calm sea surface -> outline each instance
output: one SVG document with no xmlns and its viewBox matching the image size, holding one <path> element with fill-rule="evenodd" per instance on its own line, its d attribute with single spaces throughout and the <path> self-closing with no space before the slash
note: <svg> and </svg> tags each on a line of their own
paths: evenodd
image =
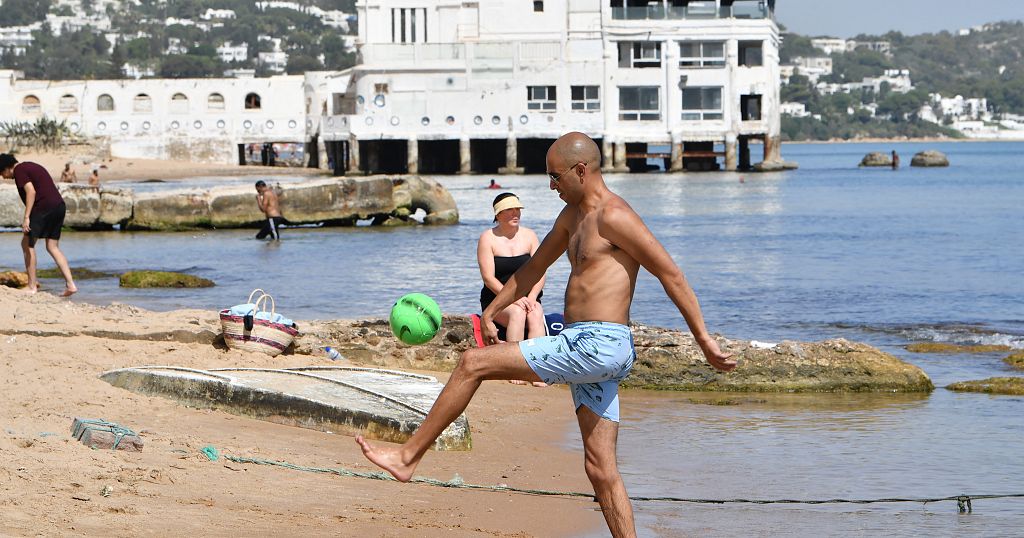
<svg viewBox="0 0 1024 538">
<path fill-rule="evenodd" d="M 784 157 L 800 162 L 800 170 L 775 174 L 611 175 L 607 183 L 637 209 L 683 269 L 700 297 L 710 329 L 728 336 L 773 342 L 841 337 L 873 344 L 923 368 L 939 388 L 958 380 L 1022 374 L 1001 362 L 1006 353 L 941 355 L 907 353 L 901 346 L 918 341 L 1001 344 L 1024 349 L 1024 176 L 1020 157 L 1024 144 L 1010 143 L 870 144 L 785 145 Z M 632 495 L 702 498 L 869 498 L 1024 493 L 1024 398 L 953 393 L 942 388 L 929 395 L 751 395 L 739 406 L 700 404 L 701 394 L 625 392 L 619 459 Z M 81 281 L 79 300 L 97 303 L 124 302 L 159 310 L 186 307 L 216 309 L 241 302 L 254 286 L 273 293 L 283 314 L 299 319 L 385 316 L 396 297 L 414 291 L 431 294 L 447 313 L 469 313 L 478 310 L 479 277 L 475 261 L 475 240 L 491 221 L 490 202 L 495 193 L 482 188 L 490 177 L 440 177 L 458 203 L 463 222 L 458 226 L 391 230 L 287 228 L 280 243 L 254 241 L 255 230 L 176 233 L 67 233 L 61 243 L 73 266 L 116 272 L 144 268 L 183 271 L 214 279 L 218 287 L 206 290 L 123 290 L 114 279 Z M 791 506 L 783 505 L 636 503 L 638 525 L 643 535 L 896 535 L 1019 535 L 1024 527 L 1024 500 L 975 500 L 973 514 L 958 515 L 955 503 Z M 541 175 L 497 178 L 524 201 L 524 223 L 544 236 L 562 204 Z M 632 310 L 634 320 L 677 328 L 685 326 L 655 279 L 642 272 Z M 915 151 L 939 148 L 953 164 L 948 169 L 857 169 L 865 152 L 897 150 L 906 166 Z M 562 259 L 549 271 L 545 308 L 558 311 L 569 265 Z M 0 268 L 21 265 L 18 233 L 0 233 Z M 199 188 L 243 179 L 198 178 L 186 183 Z M 567 446 L 580 448 L 577 432 L 566 436 Z M 138 189 L 158 190 L 171 184 L 140 184 Z M 46 253 L 40 252 L 41 267 L 53 266 Z M 57 291 L 60 281 L 43 281 Z"/>
</svg>

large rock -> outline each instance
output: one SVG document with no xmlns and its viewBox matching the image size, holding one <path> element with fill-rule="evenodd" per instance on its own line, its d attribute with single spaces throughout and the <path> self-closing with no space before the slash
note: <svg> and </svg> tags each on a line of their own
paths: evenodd
<svg viewBox="0 0 1024 538">
<path fill-rule="evenodd" d="M 124 226 L 133 215 L 134 197 L 133 192 L 129 189 L 114 189 L 100 188 L 100 209 L 98 223 L 101 227 L 111 227 L 115 225 L 120 225 Z"/>
<path fill-rule="evenodd" d="M 991 394 L 1014 395 L 1024 395 L 1024 377 L 994 377 L 989 379 L 960 382 L 949 385 L 946 388 L 953 391 L 962 392 L 975 392 Z"/>
<path fill-rule="evenodd" d="M 920 167 L 949 167 L 949 162 L 947 156 L 939 151 L 931 150 L 926 150 L 915 154 L 911 162 L 911 166 Z"/>
<path fill-rule="evenodd" d="M 363 178 L 338 178 L 318 180 L 295 185 L 283 186 L 280 195 L 281 211 L 289 221 L 302 223 L 353 224 L 356 219 L 366 219 L 379 214 L 389 214 L 395 210 L 396 206 L 390 179 L 383 177 L 367 177 Z"/>
<path fill-rule="evenodd" d="M 624 386 L 631 387 L 693 391 L 809 392 L 877 391 L 924 392 L 933 390 L 932 382 L 922 370 L 869 346 L 839 339 L 813 343 L 784 342 L 774 346 L 721 338 L 718 342 L 741 359 L 736 371 L 727 374 L 719 373 L 708 366 L 690 333 L 636 324 L 633 328 L 638 360 Z M 331 345 L 356 364 L 382 367 L 436 370 L 452 370 L 461 352 L 475 345 L 471 323 L 466 316 L 446 316 L 438 335 L 431 342 L 418 346 L 402 346 L 391 333 L 387 320 L 307 322 L 296 343 L 297 353 L 318 354 L 324 345 Z"/>
<path fill-rule="evenodd" d="M 14 271 L 5 271 L 0 273 L 0 286 L 3 286 L 15 288 L 21 288 L 27 286 L 28 282 L 28 277 L 27 273 Z"/>
<path fill-rule="evenodd" d="M 422 209 L 426 214 L 424 224 L 458 224 L 459 217 L 457 207 L 454 200 L 449 191 L 437 182 L 431 179 L 418 176 L 397 177 L 392 182 L 394 187 L 393 192 L 394 202 L 397 209 L 404 209 L 414 214 L 418 209 Z"/>
<path fill-rule="evenodd" d="M 148 193 L 136 195 L 132 216 L 126 223 L 127 229 L 170 230 L 176 230 L 211 226 L 211 220 L 210 201 L 208 193 L 191 191 L 189 192 L 164 192 Z"/>
<path fill-rule="evenodd" d="M 890 154 L 881 152 L 872 152 L 865 155 L 859 165 L 862 167 L 892 167 L 892 159 Z"/>
<path fill-rule="evenodd" d="M 94 227 L 99 219 L 101 207 L 101 198 L 99 189 L 93 186 L 61 183 L 57 185 L 66 206 L 65 226 L 73 228 L 86 229 Z"/>
<path fill-rule="evenodd" d="M 182 273 L 160 271 L 142 270 L 140 271 L 132 271 L 121 275 L 119 285 L 128 288 L 197 288 L 214 287 L 214 282 L 204 278 Z"/>
</svg>

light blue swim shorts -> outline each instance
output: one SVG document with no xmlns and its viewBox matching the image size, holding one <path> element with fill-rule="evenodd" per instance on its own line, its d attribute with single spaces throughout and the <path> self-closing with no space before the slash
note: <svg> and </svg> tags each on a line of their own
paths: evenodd
<svg viewBox="0 0 1024 538">
<path fill-rule="evenodd" d="M 618 385 L 629 373 L 636 357 L 631 330 L 625 325 L 607 322 L 578 322 L 567 325 L 559 335 L 535 338 L 520 342 L 520 349 L 528 364 L 543 381 L 549 384 L 568 384 L 571 388 L 576 411 L 583 404 L 603 419 L 619 422 Z"/>
</svg>

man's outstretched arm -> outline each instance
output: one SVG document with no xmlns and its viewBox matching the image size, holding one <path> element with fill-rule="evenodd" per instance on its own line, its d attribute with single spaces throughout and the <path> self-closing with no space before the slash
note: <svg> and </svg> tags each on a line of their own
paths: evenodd
<svg viewBox="0 0 1024 538">
<path fill-rule="evenodd" d="M 605 209 L 600 230 L 601 235 L 626 252 L 660 281 L 666 293 L 683 316 L 695 339 L 700 346 L 708 362 L 717 369 L 724 371 L 732 370 L 737 365 L 729 353 L 723 353 L 716 342 L 707 331 L 697 297 L 688 283 L 681 269 L 677 266 L 663 246 L 654 236 L 635 212 L 627 206 Z"/>
</svg>

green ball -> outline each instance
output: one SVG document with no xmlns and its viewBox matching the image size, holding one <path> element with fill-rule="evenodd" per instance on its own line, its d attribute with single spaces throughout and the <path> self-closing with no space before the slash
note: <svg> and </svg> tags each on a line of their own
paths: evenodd
<svg viewBox="0 0 1024 538">
<path fill-rule="evenodd" d="M 389 319 L 392 331 L 396 337 L 404 343 L 411 345 L 422 344 L 431 340 L 441 327 L 442 319 L 441 310 L 435 301 L 427 295 L 420 293 L 410 293 L 399 298 L 392 307 Z"/>
</svg>

